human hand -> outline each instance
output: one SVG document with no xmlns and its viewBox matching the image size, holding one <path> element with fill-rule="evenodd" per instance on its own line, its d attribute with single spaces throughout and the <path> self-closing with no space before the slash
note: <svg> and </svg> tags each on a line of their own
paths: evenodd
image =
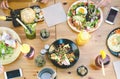
<svg viewBox="0 0 120 79">
<path fill-rule="evenodd" d="M 3 0 L 0 4 L 0 8 L 3 9 L 8 9 L 9 5 L 8 6 L 8 1 L 7 0 Z"/>
<path fill-rule="evenodd" d="M 110 4 L 111 2 L 111 0 L 101 0 L 98 4 L 99 7 L 104 7 Z"/>
<path fill-rule="evenodd" d="M 39 1 L 42 3 L 46 3 L 50 0 L 43 0 Z"/>
</svg>

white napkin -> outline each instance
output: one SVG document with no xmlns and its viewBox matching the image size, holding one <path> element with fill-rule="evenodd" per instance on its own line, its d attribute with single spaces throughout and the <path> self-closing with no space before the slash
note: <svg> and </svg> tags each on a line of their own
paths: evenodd
<svg viewBox="0 0 120 79">
<path fill-rule="evenodd" d="M 115 61 L 117 62 L 113 62 L 113 64 L 115 71 L 117 79 L 120 79 L 120 61 Z"/>
<path fill-rule="evenodd" d="M 49 27 L 52 26 L 54 26 L 55 25 L 66 21 L 66 15 L 64 9 L 62 5 L 62 3 L 59 3 L 55 4 L 46 8 L 44 8 L 42 9 L 44 17 L 46 22 Z"/>
</svg>

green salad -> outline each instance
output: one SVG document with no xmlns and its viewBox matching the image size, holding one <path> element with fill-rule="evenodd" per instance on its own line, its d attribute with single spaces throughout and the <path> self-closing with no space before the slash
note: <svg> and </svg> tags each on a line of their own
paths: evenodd
<svg viewBox="0 0 120 79">
<path fill-rule="evenodd" d="M 11 47 L 6 45 L 4 41 L 0 41 L 0 58 L 3 57 L 4 59 L 4 56 L 8 54 L 12 54 L 14 49 Z"/>
<path fill-rule="evenodd" d="M 98 23 L 101 21 L 99 21 L 101 17 L 100 14 L 100 10 L 98 8 L 97 9 L 93 3 L 89 3 L 89 4 L 86 2 L 80 2 L 78 1 L 77 3 L 72 5 L 69 10 L 67 15 L 68 17 L 68 24 L 73 27 L 80 31 L 81 30 L 86 30 L 90 31 L 96 28 Z"/>
</svg>

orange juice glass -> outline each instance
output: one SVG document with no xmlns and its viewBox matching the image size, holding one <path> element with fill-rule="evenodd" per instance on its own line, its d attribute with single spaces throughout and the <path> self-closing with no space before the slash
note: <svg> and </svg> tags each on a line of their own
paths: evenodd
<svg viewBox="0 0 120 79">
<path fill-rule="evenodd" d="M 77 36 L 76 41 L 77 45 L 81 45 L 79 46 L 86 44 L 89 40 L 91 36 L 92 35 L 88 34 L 90 33 L 84 30 L 82 30 L 82 32 L 81 30 Z"/>
</svg>

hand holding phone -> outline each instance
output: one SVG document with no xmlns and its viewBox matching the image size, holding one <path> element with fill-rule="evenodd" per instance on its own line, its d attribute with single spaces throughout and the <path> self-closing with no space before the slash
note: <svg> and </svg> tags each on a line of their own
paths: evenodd
<svg viewBox="0 0 120 79">
<path fill-rule="evenodd" d="M 6 79 L 11 79 L 17 77 L 22 77 L 22 71 L 19 67 L 19 69 L 8 71 L 4 72 L 5 78 Z"/>
<path fill-rule="evenodd" d="M 111 8 L 105 21 L 106 22 L 110 24 L 114 24 L 114 21 L 117 14 L 118 12 L 120 10 L 114 7 L 111 7 Z"/>
</svg>

